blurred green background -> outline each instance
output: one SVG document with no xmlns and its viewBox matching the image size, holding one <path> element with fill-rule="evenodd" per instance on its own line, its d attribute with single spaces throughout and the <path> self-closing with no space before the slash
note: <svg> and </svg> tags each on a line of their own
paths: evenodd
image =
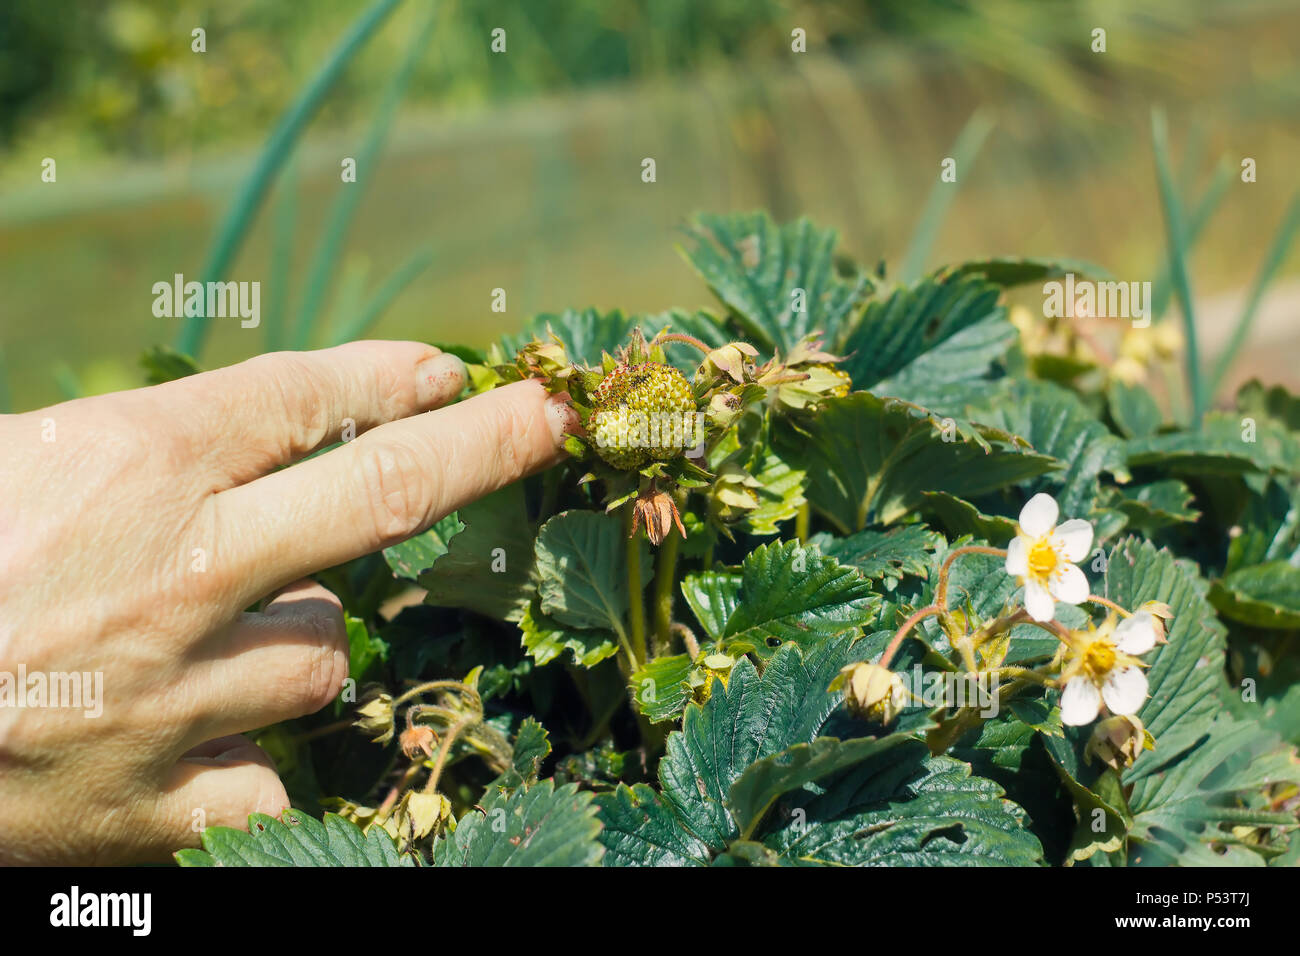
<svg viewBox="0 0 1300 956">
<path fill-rule="evenodd" d="M 565 2 L 382 0 L 2 0 L 0 33 L 0 400 L 19 412 L 64 398 L 141 384 L 138 356 L 147 345 L 180 342 L 181 320 L 153 317 L 153 282 L 204 277 L 221 224 L 273 131 L 361 18 L 376 26 L 346 61 L 256 207 L 223 277 L 261 282 L 263 329 L 241 329 L 237 319 L 213 319 L 198 360 L 205 368 L 238 360 L 276 345 L 317 345 L 359 333 L 483 345 L 533 313 L 592 305 L 634 312 L 711 304 L 707 291 L 673 249 L 691 212 L 769 208 L 779 220 L 804 215 L 840 230 L 844 252 L 898 270 L 947 156 L 967 154 L 933 245 L 917 244 L 926 264 L 1003 254 L 1071 256 L 1095 261 L 1126 281 L 1156 278 L 1166 244 L 1151 152 L 1151 107 L 1168 114 L 1179 190 L 1190 210 L 1213 188 L 1210 217 L 1191 258 L 1206 361 L 1222 346 L 1296 188 L 1300 139 L 1300 5 L 1291 0 L 1081 0 L 887 0 L 569 0 Z M 1300 385 L 1300 254 L 1290 249 L 1228 384 L 1250 375 Z M 359 158 L 359 183 L 340 182 L 341 158 Z M 1257 161 L 1258 182 L 1239 181 L 1241 158 Z M 641 182 L 642 158 L 656 159 L 657 183 Z M 508 312 L 490 311 L 492 289 L 506 289 Z M 43 158 L 57 160 L 57 182 L 41 182 Z M 206 30 L 206 53 L 191 52 L 191 30 Z M 490 52 L 493 29 L 506 30 L 506 53 Z M 792 30 L 806 31 L 807 53 L 791 52 Z M 1106 53 L 1091 52 L 1093 29 L 1106 29 Z"/>
</svg>

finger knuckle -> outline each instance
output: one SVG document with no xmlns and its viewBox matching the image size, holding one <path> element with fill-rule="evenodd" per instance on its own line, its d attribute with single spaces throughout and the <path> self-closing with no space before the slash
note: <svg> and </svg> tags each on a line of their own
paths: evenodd
<svg viewBox="0 0 1300 956">
<path fill-rule="evenodd" d="M 496 412 L 498 419 L 493 433 L 501 437 L 496 452 L 497 471 L 502 483 L 508 484 L 524 476 L 530 469 L 532 462 L 531 450 L 535 439 L 534 431 L 535 425 L 531 417 L 517 414 L 513 409 L 503 407 Z"/>
<path fill-rule="evenodd" d="M 272 356 L 264 356 L 266 374 L 275 387 L 275 408 L 273 413 L 282 416 L 291 451 L 295 453 L 319 446 L 331 434 L 334 403 L 331 399 L 336 390 L 328 374 L 317 365 L 293 353 L 279 353 Z"/>
<path fill-rule="evenodd" d="M 301 710 L 305 713 L 312 713 L 328 705 L 339 691 L 348 674 L 348 654 L 338 641 L 331 640 L 311 647 L 303 665 L 305 674 L 300 686 L 302 691 Z"/>
<path fill-rule="evenodd" d="M 421 456 L 409 446 L 398 442 L 387 441 L 359 448 L 358 468 L 364 508 L 370 520 L 375 547 L 384 547 L 405 539 L 418 532 L 424 524 L 431 500 L 431 479 L 423 466 Z"/>
</svg>

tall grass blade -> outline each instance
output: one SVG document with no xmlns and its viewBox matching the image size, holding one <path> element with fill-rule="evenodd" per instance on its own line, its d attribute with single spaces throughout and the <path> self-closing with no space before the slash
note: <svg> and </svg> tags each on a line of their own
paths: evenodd
<svg viewBox="0 0 1300 956">
<path fill-rule="evenodd" d="M 426 245 L 420 248 L 407 260 L 384 282 L 367 303 L 348 323 L 340 327 L 329 344 L 338 345 L 364 337 L 396 297 L 429 265 L 433 258 L 432 248 Z"/>
<path fill-rule="evenodd" d="M 1286 256 L 1300 226 L 1300 191 L 1291 201 L 1270 246 L 1268 252 L 1252 287 L 1245 307 L 1224 349 L 1217 360 L 1209 380 L 1209 393 L 1212 398 L 1217 392 L 1228 370 L 1245 342 L 1267 288 L 1275 276 Z"/>
<path fill-rule="evenodd" d="M 222 222 L 202 273 L 205 281 L 220 280 L 228 269 L 244 239 L 253 219 L 275 176 L 284 163 L 298 138 L 348 63 L 402 0 L 377 0 L 358 18 L 330 57 L 282 117 Z M 209 318 L 202 316 L 191 316 L 186 319 L 177 340 L 177 350 L 198 359 L 209 329 Z"/>
<path fill-rule="evenodd" d="M 954 184 L 937 180 L 932 187 L 899 269 L 898 276 L 903 283 L 910 283 L 919 279 L 942 222 L 955 195 L 957 186 L 968 173 L 994 123 L 978 110 L 969 119 L 956 139 L 950 155 L 955 161 L 958 180 Z"/>
<path fill-rule="evenodd" d="M 1216 169 L 1212 180 L 1201 199 L 1193 208 L 1186 224 L 1187 246 L 1189 250 L 1194 246 L 1222 199 L 1234 175 L 1234 171 L 1226 164 L 1221 163 Z M 1167 311 L 1173 290 L 1169 265 L 1165 261 L 1153 284 L 1152 301 L 1152 315 L 1158 318 Z"/>
<path fill-rule="evenodd" d="M 1206 404 L 1206 393 L 1201 373 L 1193 301 L 1187 269 L 1187 236 L 1182 207 L 1175 189 L 1169 163 L 1167 121 L 1162 111 L 1152 110 L 1152 134 L 1158 183 L 1168 242 L 1170 276 L 1182 310 L 1186 343 L 1186 370 L 1192 407 L 1191 424 L 1194 429 L 1200 427 Z"/>
<path fill-rule="evenodd" d="M 379 109 L 356 158 L 358 177 L 356 183 L 344 184 L 331 207 L 328 220 L 308 271 L 303 289 L 301 305 L 294 324 L 291 342 L 293 349 L 306 348 L 310 342 L 312 330 L 335 274 L 349 226 L 375 167 L 395 114 L 421 56 L 429 44 L 437 18 L 437 3 L 429 2 L 426 14 L 407 47 L 401 64 L 386 86 Z"/>
<path fill-rule="evenodd" d="M 274 212 L 270 269 L 270 287 L 267 313 L 263 320 L 266 351 L 277 351 L 285 348 L 290 302 L 290 285 L 294 234 L 297 217 L 297 186 L 296 163 L 289 162 L 280 185 Z"/>
</svg>

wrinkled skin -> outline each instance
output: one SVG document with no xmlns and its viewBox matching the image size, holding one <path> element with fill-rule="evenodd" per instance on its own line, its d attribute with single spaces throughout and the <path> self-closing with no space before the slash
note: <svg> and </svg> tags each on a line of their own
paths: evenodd
<svg viewBox="0 0 1300 956">
<path fill-rule="evenodd" d="M 117 863 L 165 859 L 177 848 L 197 845 L 201 825 L 245 826 L 249 812 L 276 814 L 289 804 L 270 759 L 240 732 L 314 712 L 334 700 L 347 676 L 347 647 L 339 601 L 307 575 L 403 540 L 474 498 L 556 462 L 573 411 L 534 381 L 517 383 L 434 412 L 461 392 L 466 373 L 459 359 L 417 342 L 363 342 L 319 352 L 279 353 L 155 387 L 74 401 L 22 415 L 0 416 L 5 465 L 0 477 L 0 675 L 85 672 L 102 676 L 101 714 L 88 717 L 86 707 L 0 707 L 0 863 Z M 307 454 L 352 432 L 357 436 L 326 454 L 301 462 Z"/>
</svg>

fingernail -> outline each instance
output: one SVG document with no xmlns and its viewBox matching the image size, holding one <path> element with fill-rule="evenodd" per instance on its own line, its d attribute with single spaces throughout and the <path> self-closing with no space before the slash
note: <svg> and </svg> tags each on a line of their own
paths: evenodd
<svg viewBox="0 0 1300 956">
<path fill-rule="evenodd" d="M 575 431 L 578 425 L 578 417 L 576 412 L 569 403 L 570 397 L 566 392 L 549 396 L 546 403 L 546 412 L 554 441 L 558 445 L 562 445 L 567 434 Z"/>
<path fill-rule="evenodd" d="M 441 353 L 436 356 L 425 360 L 417 366 L 417 401 L 421 407 L 429 408 L 443 405 L 455 398 L 462 390 L 468 381 L 468 375 L 463 361 L 452 353 Z"/>
</svg>

